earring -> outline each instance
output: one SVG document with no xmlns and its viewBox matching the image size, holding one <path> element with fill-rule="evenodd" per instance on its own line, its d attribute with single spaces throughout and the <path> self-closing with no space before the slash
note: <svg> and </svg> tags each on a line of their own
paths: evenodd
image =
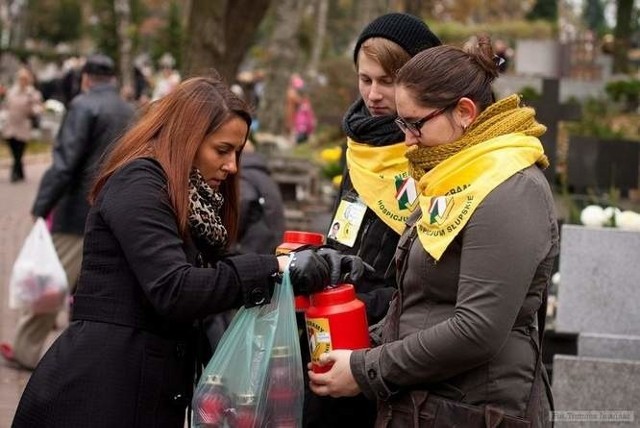
<svg viewBox="0 0 640 428">
<path fill-rule="evenodd" d="M 468 125 L 461 125 L 463 132 L 464 133 L 466 133 L 466 131 L 468 127 Z"/>
</svg>

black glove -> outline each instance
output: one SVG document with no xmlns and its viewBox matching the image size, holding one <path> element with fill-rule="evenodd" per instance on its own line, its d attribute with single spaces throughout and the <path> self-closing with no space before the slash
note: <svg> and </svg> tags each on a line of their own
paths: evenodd
<svg viewBox="0 0 640 428">
<path fill-rule="evenodd" d="M 324 258 L 317 254 L 315 249 L 308 248 L 294 252 L 291 257 L 292 258 L 289 264 L 289 273 L 293 288 L 294 295 L 306 295 L 321 291 L 324 288 L 330 284 L 330 268 L 329 264 Z"/>
<path fill-rule="evenodd" d="M 330 284 L 335 285 L 343 283 L 357 283 L 364 276 L 369 275 L 375 272 L 374 268 L 363 261 L 360 257 L 353 255 L 343 255 L 338 251 L 329 247 L 322 247 L 317 250 L 317 255 L 323 258 L 328 263 L 330 270 Z"/>
</svg>

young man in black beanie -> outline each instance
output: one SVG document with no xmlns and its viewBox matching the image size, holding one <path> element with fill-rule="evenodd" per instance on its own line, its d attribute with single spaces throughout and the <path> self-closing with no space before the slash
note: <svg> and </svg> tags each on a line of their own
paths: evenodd
<svg viewBox="0 0 640 428">
<path fill-rule="evenodd" d="M 424 49 L 440 45 L 440 40 L 421 19 L 408 14 L 392 13 L 380 16 L 366 26 L 358 38 L 353 54 L 357 73 L 360 97 L 345 114 L 343 127 L 347 135 L 346 154 L 346 165 L 339 194 L 334 207 L 332 225 L 338 222 L 343 225 L 335 236 L 327 237 L 327 243 L 343 253 L 356 255 L 375 268 L 375 274 L 355 284 L 359 299 L 365 302 L 369 326 L 383 319 L 395 288 L 395 267 L 392 263 L 399 237 L 405 226 L 405 222 L 414 208 L 417 194 L 414 181 L 409 177 L 404 134 L 394 122 L 396 117 L 394 81 L 396 72 L 413 56 Z M 351 398 L 318 397 L 309 392 L 305 401 L 304 426 L 309 428 L 324 427 L 368 427 L 374 425 L 376 406 L 361 395 Z"/>
</svg>

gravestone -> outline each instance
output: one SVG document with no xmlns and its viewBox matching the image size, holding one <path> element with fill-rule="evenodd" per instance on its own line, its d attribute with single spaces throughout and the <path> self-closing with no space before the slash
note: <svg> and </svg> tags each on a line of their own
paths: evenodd
<svg viewBox="0 0 640 428">
<path fill-rule="evenodd" d="M 580 356 L 556 356 L 554 363 L 555 373 L 553 384 L 555 411 L 555 428 L 604 428 L 625 428 L 638 427 L 640 423 L 640 385 L 637 381 L 640 377 L 640 361 L 595 358 Z"/>
<path fill-rule="evenodd" d="M 560 258 L 560 281 L 556 322 L 556 331 L 578 333 L 577 356 L 555 355 L 553 366 L 553 389 L 556 406 L 556 427 L 591 426 L 624 427 L 639 426 L 626 420 L 635 417 L 635 424 L 640 416 L 640 312 L 636 309 L 640 298 L 640 264 L 637 259 L 640 254 L 640 232 L 608 228 L 595 228 L 572 225 L 563 225 Z"/>
<path fill-rule="evenodd" d="M 560 76 L 560 46 L 557 40 L 519 39 L 515 51 L 514 61 L 516 74 L 528 76 L 541 76 L 547 78 L 556 78 Z"/>
<path fill-rule="evenodd" d="M 559 83 L 558 79 L 548 78 L 544 78 L 542 86 L 542 95 L 540 99 L 531 102 L 531 104 L 536 110 L 536 120 L 547 127 L 547 131 L 540 138 L 547 156 L 551 165 L 545 170 L 545 174 L 550 184 L 555 186 L 556 180 L 557 154 L 557 146 L 558 124 L 560 121 L 577 120 L 581 118 L 581 108 L 579 104 L 571 103 L 559 103 Z"/>
<path fill-rule="evenodd" d="M 640 166 L 640 143 L 633 141 L 605 139 L 601 139 L 594 137 L 572 136 L 569 141 L 569 147 L 567 159 L 567 183 L 572 192 L 586 194 L 590 189 L 599 192 L 606 192 L 613 186 L 621 191 L 621 197 L 627 197 L 630 190 L 639 188 Z"/>
<path fill-rule="evenodd" d="M 283 198 L 286 229 L 307 231 L 312 227 L 311 218 L 317 210 L 320 193 L 320 177 L 319 168 L 311 160 L 276 154 L 269 157 L 269 167 L 274 181 L 278 184 Z"/>
<path fill-rule="evenodd" d="M 612 228 L 563 225 L 560 258 L 560 275 L 561 281 L 558 292 L 558 306 L 555 324 L 558 331 L 610 334 L 635 335 L 640 336 L 640 311 L 636 309 L 640 300 L 640 232 L 628 231 Z"/>
</svg>

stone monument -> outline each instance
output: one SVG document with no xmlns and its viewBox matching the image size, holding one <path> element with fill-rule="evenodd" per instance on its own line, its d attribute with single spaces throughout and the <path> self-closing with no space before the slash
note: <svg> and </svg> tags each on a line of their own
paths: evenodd
<svg viewBox="0 0 640 428">
<path fill-rule="evenodd" d="M 640 426 L 640 312 L 637 308 L 640 301 L 640 232 L 608 228 L 596 228 L 565 224 L 562 229 L 560 260 L 561 282 L 559 286 L 556 330 L 578 333 L 578 356 L 555 355 L 553 366 L 553 388 L 556 411 L 554 415 L 557 427 L 618 427 L 627 428 Z"/>
</svg>

